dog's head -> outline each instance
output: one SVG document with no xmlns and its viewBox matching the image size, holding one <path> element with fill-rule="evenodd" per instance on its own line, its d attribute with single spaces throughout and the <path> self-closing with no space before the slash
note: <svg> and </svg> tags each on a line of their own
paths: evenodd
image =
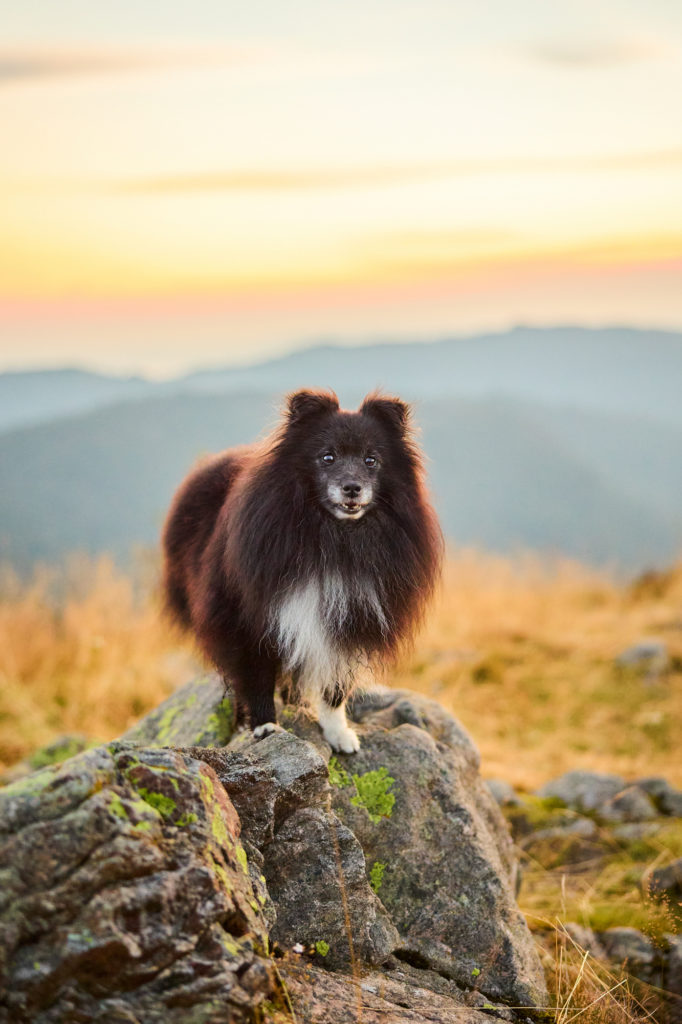
<svg viewBox="0 0 682 1024">
<path fill-rule="evenodd" d="M 309 480 L 315 496 L 325 510 L 339 520 L 358 520 L 373 509 L 385 494 L 391 476 L 405 456 L 409 446 L 406 437 L 408 427 L 409 409 L 401 400 L 374 394 L 367 397 L 357 412 L 341 411 L 336 395 L 332 392 L 306 391 L 291 394 L 288 399 L 285 429 L 285 438 L 292 442 L 290 449 L 305 477 Z"/>
</svg>

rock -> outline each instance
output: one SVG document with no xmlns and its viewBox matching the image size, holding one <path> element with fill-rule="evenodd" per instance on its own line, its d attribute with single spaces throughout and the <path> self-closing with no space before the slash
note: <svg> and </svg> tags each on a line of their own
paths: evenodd
<svg viewBox="0 0 682 1024">
<path fill-rule="evenodd" d="M 534 841 L 558 838 L 562 839 L 578 837 L 581 838 L 592 838 L 599 834 L 597 826 L 593 820 L 582 817 L 577 817 L 572 821 L 564 825 L 545 829 L 541 829 L 533 833 L 529 838 Z"/>
<path fill-rule="evenodd" d="M 636 785 L 650 795 L 660 812 L 671 816 L 682 817 L 682 791 L 674 789 L 665 779 L 658 777 L 650 777 L 637 781 Z"/>
<path fill-rule="evenodd" d="M 676 1014 L 671 1013 L 671 1017 L 675 1022 L 682 1021 L 682 934 L 676 935 L 668 934 L 666 938 L 668 945 L 664 977 L 664 988 L 676 998 L 672 1005 Z"/>
<path fill-rule="evenodd" d="M 536 862 L 548 870 L 552 870 L 563 865 L 577 865 L 604 856 L 610 847 L 593 820 L 582 817 L 578 817 L 564 824 L 534 831 L 518 840 L 518 846 Z"/>
<path fill-rule="evenodd" d="M 606 950 L 592 929 L 575 922 L 568 922 L 563 925 L 563 929 L 576 946 L 581 950 L 589 952 L 591 956 L 597 959 L 606 959 Z"/>
<path fill-rule="evenodd" d="M 124 734 L 121 739 L 144 746 L 207 747 L 221 747 L 228 743 L 236 729 L 233 698 L 217 675 L 210 674 L 188 683 L 179 689 Z"/>
<path fill-rule="evenodd" d="M 667 645 L 662 641 L 653 638 L 643 640 L 629 647 L 618 655 L 615 662 L 619 667 L 637 670 L 643 673 L 648 681 L 653 682 L 664 672 L 668 669 L 670 661 Z"/>
<path fill-rule="evenodd" d="M 436 970 L 467 988 L 476 987 L 490 999 L 523 1006 L 544 1005 L 547 997 L 542 973 L 528 929 L 514 901 L 515 864 L 511 840 L 503 817 L 478 774 L 478 753 L 465 732 L 446 711 L 434 702 L 404 691 L 377 694 L 353 704 L 353 719 L 360 724 L 361 748 L 356 755 L 337 755 L 332 805 L 342 821 L 358 839 L 364 851 L 368 874 L 375 879 L 375 889 L 401 936 L 396 955 L 411 964 Z"/>
<path fill-rule="evenodd" d="M 357 960 L 374 965 L 382 963 L 399 943 L 398 935 L 382 905 L 369 886 L 363 850 L 353 833 L 340 822 L 336 816 L 320 808 L 306 808 L 293 813 L 278 831 L 276 841 L 266 848 L 264 871 L 270 895 L 277 909 L 277 920 L 270 937 L 284 948 L 290 948 L 297 943 L 316 950 L 329 968 L 347 967 Z"/>
<path fill-rule="evenodd" d="M 347 926 L 349 921 L 355 957 L 373 965 L 384 961 L 398 943 L 397 934 L 381 904 L 369 886 L 362 849 L 357 840 L 327 808 L 329 789 L 327 763 L 311 743 L 282 730 L 259 741 L 244 733 L 225 750 L 190 751 L 202 756 L 211 765 L 232 799 L 242 821 L 242 835 L 261 851 L 267 888 L 276 910 L 276 923 L 271 932 L 271 939 L 287 950 L 298 943 L 309 949 L 321 941 L 328 948 L 323 959 L 332 968 L 350 965 L 352 959 Z"/>
<path fill-rule="evenodd" d="M 228 748 L 211 750 L 190 747 L 190 753 L 201 758 L 212 767 L 234 803 L 241 821 L 243 837 L 248 838 L 260 851 L 273 839 L 276 829 L 296 810 L 323 801 L 329 792 L 327 765 L 325 760 L 311 744 L 288 732 L 277 731 L 257 742 L 247 733 L 242 733 Z"/>
<path fill-rule="evenodd" d="M 233 734 L 229 707 L 216 711 L 223 689 L 211 679 L 186 687 L 126 734 L 129 740 L 100 747 L 38 773 L 0 793 L 0 950 L 0 1023 L 108 1022 L 215 1024 L 281 1020 L 282 997 L 267 950 L 270 941 L 287 952 L 279 962 L 300 1021 L 355 1022 L 360 1004 L 366 1021 L 481 1021 L 484 1013 L 516 1021 L 510 1006 L 543 1007 L 547 999 L 539 958 L 513 896 L 517 866 L 507 825 L 478 772 L 478 754 L 466 733 L 440 705 L 404 691 L 382 691 L 352 704 L 363 745 L 359 754 L 333 757 L 316 722 L 302 710 L 284 707 L 278 717 L 285 728 L 257 742 L 246 732 Z"/>
<path fill-rule="evenodd" d="M 270 962 L 256 951 L 267 944 L 266 928 L 246 870 L 236 811 L 211 768 L 179 752 L 114 743 L 81 754 L 56 768 L 46 768 L 0 792 L 0 874 L 1 878 L 0 973 L 0 1017 L 15 1024 L 72 1021 L 138 1021 L 180 1024 L 190 1019 L 232 1022 L 251 1020 L 250 1010 L 276 989 Z"/>
<path fill-rule="evenodd" d="M 493 798 L 499 806 L 508 806 L 510 805 L 519 806 L 522 802 L 514 789 L 508 782 L 498 779 L 487 779 L 486 784 Z"/>
<path fill-rule="evenodd" d="M 679 899 L 682 894 L 682 858 L 678 858 L 669 865 L 655 869 L 646 875 L 644 881 L 644 887 L 651 897 L 659 900 L 666 899 Z"/>
<path fill-rule="evenodd" d="M 537 791 L 537 795 L 546 798 L 550 797 L 562 801 L 565 805 L 578 811 L 587 812 L 597 811 L 600 806 L 615 796 L 626 787 L 625 780 L 618 775 L 581 771 L 577 770 L 566 773 L 560 777 L 547 783 Z"/>
<path fill-rule="evenodd" d="M 0 785 L 6 785 L 25 777 L 35 771 L 47 766 L 57 764 L 96 744 L 91 743 L 88 738 L 80 734 L 65 734 L 37 750 L 27 758 L 17 763 L 0 776 Z"/>
<path fill-rule="evenodd" d="M 517 1020 L 504 1006 L 495 1006 L 479 993 L 470 993 L 470 1000 L 455 984 L 429 971 L 419 970 L 398 962 L 390 973 L 364 972 L 361 978 L 330 973 L 302 962 L 287 962 L 280 969 L 298 1020 L 307 1024 L 386 1024 L 468 1024 L 490 1024 L 491 1016 L 508 1020 Z"/>
<path fill-rule="evenodd" d="M 611 834 L 614 838 L 624 843 L 629 843 L 656 835 L 660 828 L 660 824 L 649 822 L 644 823 L 643 822 L 620 824 L 612 829 Z"/>
<path fill-rule="evenodd" d="M 619 793 L 599 805 L 597 812 L 602 819 L 613 822 L 640 822 L 649 820 L 657 816 L 656 808 L 650 796 L 637 786 L 633 785 L 624 789 Z"/>
<path fill-rule="evenodd" d="M 657 956 L 656 950 L 652 942 L 641 932 L 634 928 L 628 927 L 613 927 L 600 934 L 599 938 L 610 960 L 624 966 L 630 972 L 641 978 L 643 972 L 649 971 L 655 963 Z"/>
</svg>

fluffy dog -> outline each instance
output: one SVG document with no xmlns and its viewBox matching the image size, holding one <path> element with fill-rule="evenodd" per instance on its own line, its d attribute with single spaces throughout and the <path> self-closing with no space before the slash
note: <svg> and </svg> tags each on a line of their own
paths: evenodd
<svg viewBox="0 0 682 1024">
<path fill-rule="evenodd" d="M 229 450 L 201 466 L 185 480 L 175 497 L 164 528 L 164 587 L 167 604 L 175 619 L 194 633 L 201 648 L 235 692 L 240 715 L 247 713 L 256 738 L 276 729 L 274 695 L 277 678 L 291 674 L 302 697 L 314 707 L 325 738 L 335 750 L 348 753 L 358 750 L 359 740 L 346 721 L 345 704 L 362 667 L 387 663 L 409 639 L 434 588 L 440 566 L 442 539 L 437 520 L 425 494 L 421 459 L 410 430 L 408 407 L 400 399 L 368 395 L 357 412 L 341 410 L 334 392 L 299 391 L 289 397 L 281 427 L 261 445 Z"/>
</svg>

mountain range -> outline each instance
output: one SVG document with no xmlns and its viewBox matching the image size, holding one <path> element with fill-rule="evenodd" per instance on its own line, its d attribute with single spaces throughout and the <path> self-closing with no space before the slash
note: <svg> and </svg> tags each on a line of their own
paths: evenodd
<svg viewBox="0 0 682 1024">
<path fill-rule="evenodd" d="M 249 367 L 205 370 L 167 381 L 112 377 L 75 369 L 0 374 L 0 555 L 24 571 L 37 559 L 53 561 L 71 550 L 111 551 L 124 562 L 135 545 L 155 545 L 172 492 L 198 456 L 259 437 L 274 423 L 282 392 L 305 386 L 334 387 L 344 404 L 352 405 L 376 386 L 412 401 L 428 460 L 429 478 L 446 536 L 453 543 L 509 552 L 528 549 L 563 554 L 630 572 L 668 563 L 682 552 L 682 334 L 614 328 L 602 330 L 564 327 L 547 329 L 517 328 L 503 334 L 437 341 L 348 347 L 318 346 Z"/>
</svg>

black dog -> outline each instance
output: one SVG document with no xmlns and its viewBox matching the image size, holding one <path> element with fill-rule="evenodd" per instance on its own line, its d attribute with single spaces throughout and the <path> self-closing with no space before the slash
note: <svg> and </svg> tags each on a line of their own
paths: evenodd
<svg viewBox="0 0 682 1024">
<path fill-rule="evenodd" d="M 262 445 L 229 450 L 193 472 L 176 494 L 164 531 L 166 602 L 177 620 L 195 633 L 201 647 L 235 691 L 239 707 L 247 710 L 256 737 L 275 729 L 274 689 L 279 675 L 292 672 L 303 696 L 314 705 L 325 737 L 335 750 L 357 751 L 359 739 L 346 722 L 345 703 L 361 667 L 384 662 L 409 638 L 434 587 L 440 565 L 442 541 L 436 517 L 426 497 L 420 456 L 409 431 L 409 408 L 399 400 L 371 394 L 357 412 L 341 411 L 335 394 L 303 391 L 290 396 L 282 427 Z"/>
</svg>

